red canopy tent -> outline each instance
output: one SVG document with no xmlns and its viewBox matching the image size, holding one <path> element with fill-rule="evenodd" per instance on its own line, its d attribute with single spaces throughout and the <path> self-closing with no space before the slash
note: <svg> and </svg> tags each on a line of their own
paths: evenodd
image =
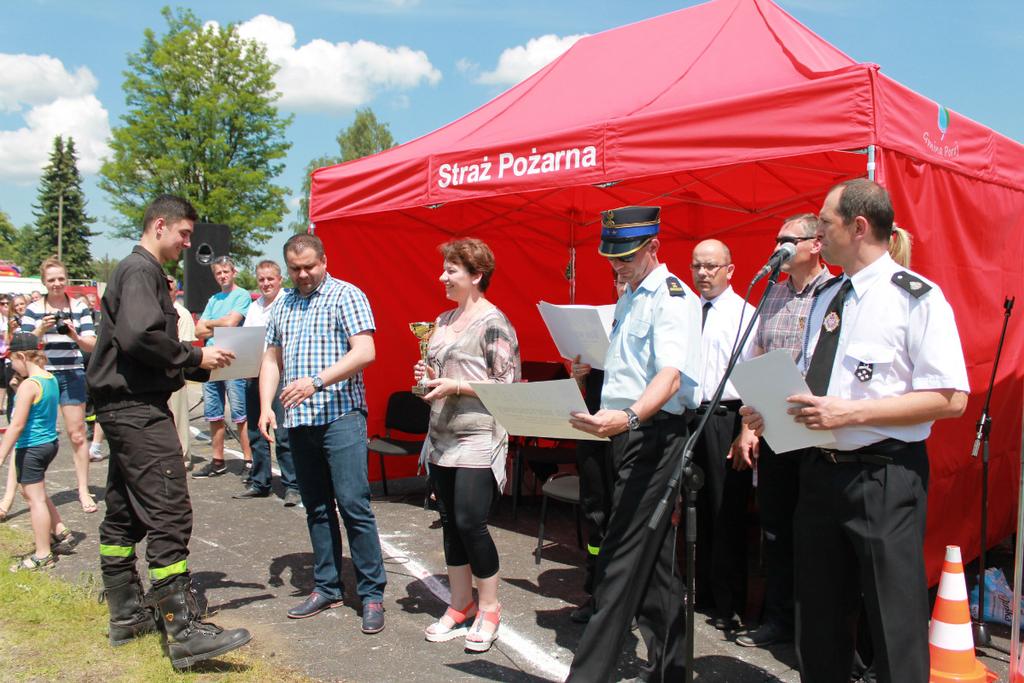
<svg viewBox="0 0 1024 683">
<path fill-rule="evenodd" d="M 718 0 L 584 38 L 547 67 L 473 112 L 428 135 L 374 156 L 314 172 L 309 215 L 326 246 L 331 272 L 363 288 L 376 314 L 378 361 L 367 371 L 371 432 L 381 430 L 387 395 L 409 386 L 417 347 L 406 323 L 434 317 L 448 306 L 437 280 L 441 265 L 436 245 L 454 236 L 481 236 L 495 250 L 498 268 L 488 295 L 517 326 L 524 359 L 558 358 L 535 307 L 536 301 L 606 303 L 612 296 L 610 268 L 596 253 L 600 210 L 628 204 L 662 205 L 662 257 L 676 274 L 688 280 L 688 255 L 697 240 L 716 235 L 733 248 L 739 290 L 767 256 L 782 218 L 798 212 L 817 212 L 828 187 L 845 179 L 864 176 L 877 163 L 876 178 L 892 192 L 898 222 L 915 234 L 914 268 L 941 283 L 957 314 L 974 393 L 965 419 L 936 424 L 931 441 L 928 562 L 936 579 L 945 543 L 959 543 L 968 554 L 978 547 L 981 467 L 969 453 L 1000 330 L 1003 295 L 1019 293 L 1024 245 L 1024 147 L 913 92 L 883 75 L 877 65 L 855 62 L 767 0 Z M 993 401 L 990 542 L 1011 531 L 1018 478 L 1024 337 L 1010 330 Z"/>
</svg>

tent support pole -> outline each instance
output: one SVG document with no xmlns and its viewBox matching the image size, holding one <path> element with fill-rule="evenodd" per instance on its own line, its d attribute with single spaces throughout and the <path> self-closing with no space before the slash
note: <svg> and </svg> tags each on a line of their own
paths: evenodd
<svg viewBox="0 0 1024 683">
<path fill-rule="evenodd" d="M 875 181 L 876 161 L 876 149 L 874 144 L 867 146 L 867 170 L 868 180 Z"/>
<path fill-rule="evenodd" d="M 572 219 L 570 220 L 569 237 L 569 263 L 567 268 L 567 272 L 569 283 L 569 305 L 575 304 L 576 284 L 576 254 L 575 241 L 576 219 L 574 210 Z"/>
</svg>

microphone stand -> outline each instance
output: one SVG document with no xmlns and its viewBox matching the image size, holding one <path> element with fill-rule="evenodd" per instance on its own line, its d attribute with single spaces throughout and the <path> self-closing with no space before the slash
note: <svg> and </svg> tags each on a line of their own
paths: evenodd
<svg viewBox="0 0 1024 683">
<path fill-rule="evenodd" d="M 986 588 L 985 581 L 987 534 L 987 518 L 989 463 L 989 445 L 992 422 L 989 409 L 998 367 L 1009 320 L 1015 301 L 1015 297 L 1005 297 L 1004 302 L 1004 318 L 1000 337 L 993 365 L 992 373 L 983 409 L 977 425 L 977 434 L 971 453 L 972 458 L 977 458 L 980 449 L 982 453 L 982 473 L 980 535 L 980 547 L 978 577 L 979 598 L 978 603 L 978 617 L 973 620 L 972 627 L 975 645 L 979 647 L 991 645 L 991 639 L 985 621 L 985 600 Z"/>
<path fill-rule="evenodd" d="M 781 263 L 773 268 L 768 276 L 769 283 L 761 297 L 749 322 L 731 355 L 725 371 L 700 421 L 685 443 L 683 453 L 667 486 L 664 494 L 653 513 L 648 526 L 648 532 L 656 531 L 661 519 L 680 494 L 680 484 L 686 488 L 685 502 L 686 506 L 685 547 L 686 581 L 684 588 L 685 632 L 685 666 L 684 683 L 693 683 L 694 641 L 695 575 L 695 552 L 697 536 L 697 495 L 704 482 L 703 471 L 692 461 L 696 443 L 703 432 L 710 417 L 718 408 L 727 383 L 766 300 L 767 294 L 777 282 L 781 268 Z M 666 662 L 662 656 L 663 667 Z"/>
</svg>

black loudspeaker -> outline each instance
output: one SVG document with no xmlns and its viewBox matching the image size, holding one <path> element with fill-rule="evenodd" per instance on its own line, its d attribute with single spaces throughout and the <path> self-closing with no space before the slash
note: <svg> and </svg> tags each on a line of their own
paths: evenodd
<svg viewBox="0 0 1024 683">
<path fill-rule="evenodd" d="M 183 283 L 185 306 L 190 312 L 201 314 L 211 296 L 221 290 L 213 276 L 211 265 L 216 258 L 230 255 L 231 238 L 229 226 L 206 223 L 195 223 L 190 247 L 184 251 L 185 257 L 183 268 Z"/>
</svg>

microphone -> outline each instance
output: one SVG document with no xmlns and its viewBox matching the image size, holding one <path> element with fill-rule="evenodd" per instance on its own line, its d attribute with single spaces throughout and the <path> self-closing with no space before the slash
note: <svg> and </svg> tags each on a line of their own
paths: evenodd
<svg viewBox="0 0 1024 683">
<path fill-rule="evenodd" d="M 794 256 L 796 252 L 796 246 L 791 243 L 783 243 L 777 248 L 768 261 L 765 266 L 760 269 L 750 284 L 753 285 L 768 275 Z"/>
</svg>

